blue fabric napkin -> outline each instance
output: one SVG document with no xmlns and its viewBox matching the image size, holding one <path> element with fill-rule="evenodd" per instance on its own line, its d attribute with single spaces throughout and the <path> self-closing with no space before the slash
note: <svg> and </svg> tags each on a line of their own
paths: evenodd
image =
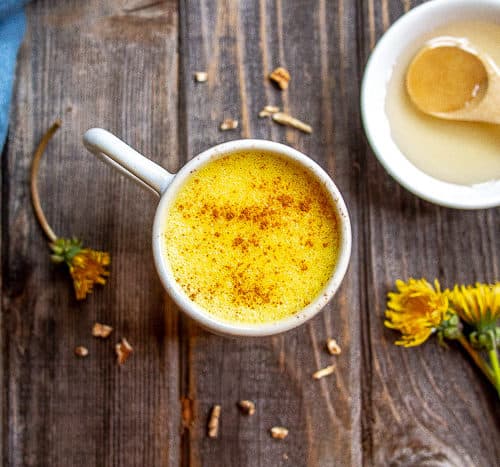
<svg viewBox="0 0 500 467">
<path fill-rule="evenodd" d="M 0 152 L 3 148 L 5 141 L 9 119 L 9 110 L 14 77 L 17 53 L 25 32 L 25 17 L 23 7 L 27 0 L 0 0 Z"/>
</svg>

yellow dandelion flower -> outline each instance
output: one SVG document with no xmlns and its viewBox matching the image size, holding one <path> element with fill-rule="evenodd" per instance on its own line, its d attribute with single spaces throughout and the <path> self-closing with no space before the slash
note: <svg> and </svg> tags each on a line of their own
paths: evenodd
<svg viewBox="0 0 500 467">
<path fill-rule="evenodd" d="M 60 263 L 64 262 L 68 265 L 73 281 L 76 297 L 79 300 L 85 299 L 87 294 L 91 293 L 93 288 L 94 284 L 99 284 L 104 285 L 109 272 L 106 268 L 110 263 L 110 253 L 97 251 L 82 247 L 82 242 L 75 238 L 71 239 L 59 238 L 49 245 L 54 254 L 51 257 L 53 262 Z"/>
<path fill-rule="evenodd" d="M 88 293 L 92 293 L 94 283 L 104 285 L 106 282 L 106 278 L 110 273 L 105 269 L 110 263 L 110 255 L 106 252 L 95 251 L 90 249 L 83 249 L 73 257 L 73 261 L 69 268 L 73 281 L 77 300 L 84 299 Z"/>
<path fill-rule="evenodd" d="M 388 294 L 385 327 L 398 330 L 402 333 L 401 339 L 395 342 L 398 345 L 410 347 L 419 345 L 426 341 L 433 332 L 445 321 L 451 318 L 453 314 L 449 309 L 447 296 L 441 292 L 439 283 L 436 279 L 433 286 L 423 278 L 419 280 L 411 278 L 408 282 L 396 280 L 397 293 L 392 292 Z"/>
<path fill-rule="evenodd" d="M 41 159 L 47 145 L 52 137 L 62 124 L 57 119 L 43 136 L 35 152 L 32 163 L 30 183 L 32 202 L 35 215 L 43 231 L 50 241 L 49 246 L 52 251 L 51 260 L 56 263 L 66 263 L 72 277 L 77 300 L 82 300 L 92 291 L 94 284 L 104 285 L 109 274 L 106 268 L 110 263 L 110 253 L 83 248 L 81 240 L 75 239 L 58 238 L 47 221 L 40 202 L 37 177 Z"/>
<path fill-rule="evenodd" d="M 453 308 L 462 319 L 469 324 L 479 329 L 483 329 L 492 325 L 496 325 L 497 320 L 500 319 L 500 281 L 493 284 L 486 284 L 478 283 L 474 286 L 460 286 L 456 285 L 452 291 L 446 291 Z"/>
</svg>

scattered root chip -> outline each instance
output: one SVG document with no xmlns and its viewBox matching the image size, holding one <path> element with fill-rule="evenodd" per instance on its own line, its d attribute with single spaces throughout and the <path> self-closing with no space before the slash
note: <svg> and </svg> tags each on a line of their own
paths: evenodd
<svg viewBox="0 0 500 467">
<path fill-rule="evenodd" d="M 280 124 L 285 125 L 292 127 L 309 134 L 312 133 L 312 127 L 309 125 L 283 112 L 279 112 L 272 114 L 272 120 Z"/>
<path fill-rule="evenodd" d="M 248 400 L 240 400 L 242 401 L 238 402 L 238 406 L 243 413 L 248 415 L 250 416 L 254 414 L 255 412 L 255 405 L 252 401 Z"/>
<path fill-rule="evenodd" d="M 206 82 L 208 79 L 208 73 L 203 71 L 199 71 L 194 73 L 195 81 L 201 83 Z"/>
<path fill-rule="evenodd" d="M 125 338 L 122 338 L 120 342 L 115 346 L 115 351 L 117 355 L 117 362 L 120 366 L 121 365 L 127 360 L 133 351 L 133 348 Z"/>
<path fill-rule="evenodd" d="M 238 127 L 238 121 L 233 119 L 226 119 L 221 123 L 220 128 L 220 130 L 223 131 L 231 130 L 239 128 Z"/>
<path fill-rule="evenodd" d="M 327 341 L 327 348 L 330 354 L 333 355 L 339 355 L 341 352 L 341 348 L 338 344 L 336 340 L 332 338 L 329 338 Z"/>
<path fill-rule="evenodd" d="M 279 86 L 281 90 L 284 90 L 288 88 L 289 84 L 291 78 L 289 73 L 286 69 L 282 67 L 278 67 L 270 73 L 269 78 L 269 79 L 273 81 Z"/>
<path fill-rule="evenodd" d="M 79 356 L 77 357 L 82 357 L 82 358 L 87 356 L 89 352 L 87 348 L 83 346 L 77 346 L 74 350 L 75 355 Z"/>
<path fill-rule="evenodd" d="M 113 330 L 114 329 L 110 326 L 96 322 L 93 326 L 92 331 L 92 335 L 95 337 L 106 338 L 110 335 Z"/>
<path fill-rule="evenodd" d="M 266 105 L 263 110 L 269 112 L 271 114 L 272 114 L 276 113 L 280 111 L 279 107 L 271 105 Z"/>
<path fill-rule="evenodd" d="M 279 112 L 280 111 L 279 107 L 270 105 L 266 105 L 258 114 L 260 118 L 268 117 L 273 115 L 274 114 Z"/>
<path fill-rule="evenodd" d="M 288 428 L 277 426 L 271 428 L 270 433 L 271 431 L 271 436 L 276 439 L 282 439 L 286 438 L 289 432 Z"/>
<path fill-rule="evenodd" d="M 208 423 L 208 436 L 211 438 L 217 438 L 218 435 L 219 421 L 221 410 L 221 406 L 219 405 L 214 405 L 212 408 L 210 416 Z"/>
<path fill-rule="evenodd" d="M 335 365 L 331 365 L 317 371 L 312 375 L 314 379 L 320 379 L 333 373 L 335 369 Z"/>
</svg>

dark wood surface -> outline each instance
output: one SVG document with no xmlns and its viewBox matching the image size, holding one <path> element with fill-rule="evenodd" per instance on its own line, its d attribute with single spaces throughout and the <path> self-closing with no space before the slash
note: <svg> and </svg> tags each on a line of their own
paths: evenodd
<svg viewBox="0 0 500 467">
<path fill-rule="evenodd" d="M 2 158 L 2 204 L 1 421 L 1 455 L 5 466 L 423 466 L 497 466 L 500 458 L 500 410 L 497 396 L 461 351 L 440 349 L 434 341 L 412 351 L 393 346 L 394 334 L 383 327 L 385 295 L 397 277 L 439 277 L 444 284 L 500 279 L 499 209 L 468 212 L 440 208 L 420 200 L 396 184 L 377 163 L 363 136 L 358 107 L 360 78 L 370 50 L 388 25 L 419 2 L 395 0 L 286 0 L 84 1 L 44 0 L 28 5 L 28 30 L 19 56 L 8 143 Z M 259 339 L 228 339 L 209 334 L 178 312 L 162 289 L 153 267 L 149 238 L 156 200 L 93 158 L 81 145 L 81 134 L 91 126 L 104 126 L 172 172 L 200 151 L 221 142 L 242 137 L 258 137 L 286 143 L 310 155 L 330 173 L 344 195 L 353 223 L 353 253 L 349 271 L 338 294 L 321 314 L 303 327 L 278 337 Z M 108 284 L 80 304 L 75 301 L 66 272 L 49 264 L 46 242 L 31 212 L 28 185 L 30 160 L 43 131 L 59 116 L 64 125 L 49 146 L 40 174 L 41 195 L 47 216 L 59 235 L 80 235 L 89 246 L 111 251 L 112 273 Z M 256 117 L 265 104 L 276 104 L 314 126 L 310 136 Z M 343 348 L 333 376 L 315 382 L 310 374 L 332 361 L 323 344 L 332 335 Z M 284 93 L 271 86 L 265 76 L 280 64 L 293 74 L 290 89 Z M 219 439 L 209 439 L 205 433 L 210 407 L 217 402 L 222 408 Z M 124 335 L 136 349 L 123 367 L 116 366 L 113 345 Z M 94 321 L 108 323 L 116 329 L 108 341 L 98 341 L 90 335 Z M 252 417 L 241 416 L 235 404 L 240 399 L 254 399 L 258 412 Z M 287 426 L 291 433 L 283 442 L 270 438 L 269 428 L 275 425 Z M 239 129 L 221 133 L 217 126 L 226 117 L 239 119 Z M 210 80 L 204 84 L 194 83 L 193 72 L 207 69 Z M 86 345 L 90 353 L 86 359 L 77 359 L 72 352 L 76 345 Z"/>
</svg>

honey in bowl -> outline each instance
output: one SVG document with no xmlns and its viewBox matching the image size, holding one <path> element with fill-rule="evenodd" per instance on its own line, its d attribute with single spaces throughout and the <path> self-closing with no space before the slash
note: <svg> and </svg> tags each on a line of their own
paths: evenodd
<svg viewBox="0 0 500 467">
<path fill-rule="evenodd" d="M 500 179 L 500 125 L 472 122 L 445 120 L 425 114 L 414 105 L 407 92 L 405 80 L 409 65 L 418 51 L 430 41 L 437 41 L 441 38 L 451 38 L 470 43 L 500 66 L 500 25 L 486 22 L 468 21 L 446 25 L 421 38 L 401 57 L 394 68 L 388 85 L 385 106 L 393 140 L 408 160 L 425 173 L 439 180 L 464 185 L 471 185 Z M 439 72 L 426 79 L 422 77 L 425 70 L 413 75 L 422 75 L 420 86 L 413 87 L 423 93 L 429 93 L 429 106 L 435 106 L 436 89 L 447 89 L 456 95 L 456 108 L 468 101 L 481 97 L 483 76 L 470 76 L 456 81 L 452 84 L 439 82 Z M 444 47 L 436 51 L 436 66 L 441 58 L 437 54 L 448 53 Z M 473 60 L 471 55 L 465 54 L 462 60 Z M 463 62 L 457 64 L 457 68 L 465 66 Z M 471 62 L 470 69 L 478 69 Z M 446 102 L 453 102 L 448 94 Z M 426 102 L 420 94 L 420 102 Z M 447 111 L 454 109 L 441 109 Z"/>
<path fill-rule="evenodd" d="M 336 265 L 339 243 L 339 227 L 335 208 L 329 194 L 319 182 L 304 168 L 275 154 L 253 151 L 230 154 L 215 160 L 193 173 L 179 191 L 167 214 L 164 231 L 165 255 L 175 279 L 190 299 L 215 317 L 225 321 L 254 324 L 278 321 L 295 314 L 317 298 L 329 280 Z"/>
</svg>

